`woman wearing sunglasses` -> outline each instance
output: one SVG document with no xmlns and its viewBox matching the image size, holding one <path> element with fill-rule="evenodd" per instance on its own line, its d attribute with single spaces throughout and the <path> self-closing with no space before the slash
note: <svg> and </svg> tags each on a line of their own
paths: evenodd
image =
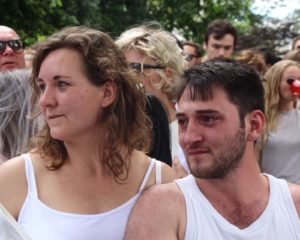
<svg viewBox="0 0 300 240">
<path fill-rule="evenodd" d="M 176 83 L 186 66 L 182 49 L 178 45 L 175 37 L 170 33 L 161 29 L 155 29 L 144 26 L 139 26 L 128 30 L 121 35 L 116 42 L 119 47 L 124 51 L 126 57 L 132 68 L 138 75 L 145 89 L 145 92 L 154 96 L 160 101 L 164 108 L 167 115 L 171 132 L 171 148 L 172 158 L 176 159 L 180 153 L 180 149 L 178 135 L 178 125 L 176 119 L 175 99 L 176 95 Z"/>
<path fill-rule="evenodd" d="M 0 28 L 0 71 L 5 71 L 14 69 L 19 68 L 25 68 L 24 46 L 18 34 L 12 29 L 6 26 L 1 25 Z"/>
</svg>

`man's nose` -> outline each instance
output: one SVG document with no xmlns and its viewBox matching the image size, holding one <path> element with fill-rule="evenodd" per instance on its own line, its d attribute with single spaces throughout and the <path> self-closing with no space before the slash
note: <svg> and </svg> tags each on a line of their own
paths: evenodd
<svg viewBox="0 0 300 240">
<path fill-rule="evenodd" d="M 3 55 L 10 55 L 14 53 L 13 49 L 7 44 L 6 43 L 5 48 L 2 54 Z"/>
<path fill-rule="evenodd" d="M 180 131 L 179 134 L 181 140 L 184 145 L 190 145 L 196 142 L 202 141 L 203 139 L 203 130 L 201 126 L 198 125 L 200 124 L 196 124 L 191 121 L 192 122 L 189 122 L 187 126 L 185 131 L 181 133 Z"/>
<path fill-rule="evenodd" d="M 218 52 L 219 56 L 220 57 L 224 57 L 225 53 L 225 49 L 224 48 L 220 48 Z"/>
</svg>

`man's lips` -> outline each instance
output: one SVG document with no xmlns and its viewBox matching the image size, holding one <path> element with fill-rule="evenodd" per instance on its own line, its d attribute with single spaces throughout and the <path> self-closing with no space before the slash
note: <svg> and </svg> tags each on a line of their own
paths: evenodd
<svg viewBox="0 0 300 240">
<path fill-rule="evenodd" d="M 15 62 L 11 61 L 6 61 L 8 62 L 5 62 L 1 65 L 4 66 L 11 65 L 15 65 Z"/>
<path fill-rule="evenodd" d="M 195 148 L 193 149 L 188 149 L 186 152 L 187 155 L 196 155 L 205 154 L 211 152 L 207 149 L 199 148 Z"/>
</svg>

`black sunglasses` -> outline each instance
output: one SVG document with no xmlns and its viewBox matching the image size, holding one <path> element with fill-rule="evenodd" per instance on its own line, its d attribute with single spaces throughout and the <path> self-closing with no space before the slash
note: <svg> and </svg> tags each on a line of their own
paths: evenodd
<svg viewBox="0 0 300 240">
<path fill-rule="evenodd" d="M 17 39 L 17 40 L 1 41 L 0 42 L 0 54 L 1 54 L 5 51 L 7 44 L 15 53 L 19 53 L 23 51 L 24 47 L 23 42 L 21 40 Z"/>
<path fill-rule="evenodd" d="M 185 58 L 186 61 L 191 61 L 195 56 L 195 58 L 198 56 L 191 54 L 187 54 Z"/>
<path fill-rule="evenodd" d="M 143 69 L 163 69 L 166 68 L 157 64 L 155 65 L 150 64 L 138 63 L 129 63 L 130 67 L 135 70 L 139 72 L 143 72 Z"/>
</svg>

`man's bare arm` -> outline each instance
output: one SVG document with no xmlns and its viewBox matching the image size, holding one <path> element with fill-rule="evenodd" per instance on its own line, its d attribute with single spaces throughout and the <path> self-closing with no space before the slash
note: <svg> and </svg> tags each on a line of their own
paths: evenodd
<svg viewBox="0 0 300 240">
<path fill-rule="evenodd" d="M 300 220 L 300 186 L 296 184 L 289 183 L 289 188 L 295 205 L 298 215 L 298 216 Z"/>
<path fill-rule="evenodd" d="M 171 183 L 169 184 L 165 184 L 152 187 L 144 192 L 139 198 L 130 215 L 125 234 L 125 240 L 134 239 L 147 239 L 164 240 L 166 239 L 171 240 L 184 239 L 186 217 L 185 214 L 185 204 L 183 196 L 175 183 Z"/>
</svg>

